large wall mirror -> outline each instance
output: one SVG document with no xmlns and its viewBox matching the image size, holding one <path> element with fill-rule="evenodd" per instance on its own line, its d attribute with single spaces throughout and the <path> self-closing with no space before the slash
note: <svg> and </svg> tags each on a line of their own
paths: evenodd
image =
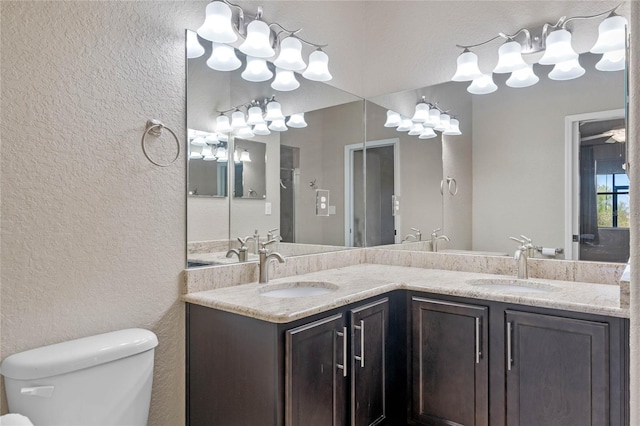
<svg viewBox="0 0 640 426">
<path fill-rule="evenodd" d="M 215 71 L 206 65 L 212 44 L 201 40 L 207 51 L 200 58 L 188 59 L 187 94 L 187 128 L 213 134 L 205 153 L 211 151 L 217 160 L 208 162 L 201 160 L 203 147 L 191 144 L 188 172 L 189 188 L 193 187 L 201 163 L 227 170 L 229 189 L 215 197 L 201 197 L 191 194 L 187 198 L 188 266 L 201 266 L 238 262 L 238 257 L 225 257 L 228 250 L 239 246 L 238 237 L 244 241 L 249 251 L 248 261 L 256 260 L 256 238 L 263 242 L 268 238 L 280 239 L 270 247 L 285 256 L 290 256 L 345 249 L 352 246 L 365 246 L 364 206 L 361 202 L 364 185 L 363 157 L 355 154 L 346 162 L 347 147 L 364 146 L 364 100 L 324 83 L 306 80 L 299 76 L 300 87 L 292 91 L 276 91 L 271 86 L 271 82 L 248 82 L 240 76 L 244 67 L 232 72 Z M 239 114 L 248 121 L 251 107 L 258 107 L 263 115 L 277 104 L 285 118 L 283 122 L 269 122 L 265 130 L 249 134 L 236 131 L 221 133 L 216 131 L 217 116 L 223 111 L 233 126 L 233 113 Z M 247 59 L 237 52 L 243 63 Z"/>
</svg>

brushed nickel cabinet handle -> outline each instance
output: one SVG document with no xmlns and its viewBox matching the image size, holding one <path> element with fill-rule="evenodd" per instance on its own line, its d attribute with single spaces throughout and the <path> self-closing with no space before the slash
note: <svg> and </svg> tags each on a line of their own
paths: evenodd
<svg viewBox="0 0 640 426">
<path fill-rule="evenodd" d="M 343 372 L 343 377 L 347 377 L 347 328 L 343 326 L 343 331 L 341 332 L 336 332 L 339 337 L 342 337 L 343 341 L 343 364 L 336 364 L 337 368 L 341 369 Z"/>
<path fill-rule="evenodd" d="M 511 322 L 507 322 L 507 368 L 509 372 L 512 368 L 512 361 L 513 363 L 512 354 L 512 326 Z"/>
<path fill-rule="evenodd" d="M 360 365 L 363 369 L 365 365 L 365 324 L 363 320 L 360 320 L 360 324 L 359 326 L 355 325 L 354 328 L 355 329 L 360 331 L 360 344 L 361 352 L 360 356 L 354 355 L 354 358 L 359 361 L 360 361 Z"/>
<path fill-rule="evenodd" d="M 480 318 L 476 317 L 475 320 L 475 341 L 476 339 L 475 352 L 476 364 L 479 364 L 482 355 L 481 340 L 481 325 Z"/>
</svg>

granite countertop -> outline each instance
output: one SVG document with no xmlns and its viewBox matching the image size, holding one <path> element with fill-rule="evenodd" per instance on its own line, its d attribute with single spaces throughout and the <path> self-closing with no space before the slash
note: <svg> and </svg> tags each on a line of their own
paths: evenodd
<svg viewBox="0 0 640 426">
<path fill-rule="evenodd" d="M 481 279 L 509 280 L 515 277 L 477 273 L 372 264 L 362 264 L 272 280 L 267 284 L 252 283 L 186 294 L 181 299 L 186 302 L 235 313 L 275 323 L 287 323 L 397 289 L 402 289 L 548 308 L 625 318 L 629 318 L 629 310 L 620 307 L 620 287 L 612 285 L 540 279 L 536 278 L 530 279 L 532 286 L 545 288 L 549 291 L 526 290 L 512 291 L 475 285 L 471 281 Z M 277 298 L 260 295 L 267 288 L 282 288 L 291 283 L 302 282 L 329 282 L 339 287 L 334 291 L 321 295 L 292 298 Z"/>
</svg>

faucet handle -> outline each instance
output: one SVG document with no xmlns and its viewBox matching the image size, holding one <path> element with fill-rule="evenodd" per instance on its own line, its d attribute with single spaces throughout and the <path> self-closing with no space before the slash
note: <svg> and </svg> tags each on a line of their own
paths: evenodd
<svg viewBox="0 0 640 426">
<path fill-rule="evenodd" d="M 274 243 L 279 242 L 279 240 L 274 238 L 275 239 L 272 239 L 263 243 L 260 243 L 261 249 L 263 250 L 267 250 L 267 245 L 269 245 Z"/>
<path fill-rule="evenodd" d="M 523 235 L 520 235 L 520 236 L 524 242 L 529 243 L 527 244 L 531 244 L 532 243 L 532 239 L 529 238 Z"/>
<path fill-rule="evenodd" d="M 523 239 L 518 238 L 514 237 L 510 237 L 508 238 L 520 244 L 521 247 L 519 248 L 525 248 L 524 246 L 528 243 Z"/>
<path fill-rule="evenodd" d="M 252 237 L 247 237 L 244 239 L 240 237 L 237 237 L 237 241 L 241 244 L 241 248 L 246 248 L 246 244 L 247 238 L 251 238 Z"/>
<path fill-rule="evenodd" d="M 441 231 L 441 228 L 436 228 L 438 229 L 435 229 L 432 231 L 432 235 L 437 236 L 437 233 Z"/>
<path fill-rule="evenodd" d="M 275 228 L 274 228 L 268 231 L 270 233 L 277 231 L 278 231 L 279 228 L 277 227 Z"/>
</svg>

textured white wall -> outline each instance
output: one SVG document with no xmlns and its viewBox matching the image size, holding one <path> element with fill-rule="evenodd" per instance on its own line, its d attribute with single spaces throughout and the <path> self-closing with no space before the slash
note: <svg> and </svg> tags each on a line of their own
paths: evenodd
<svg viewBox="0 0 640 426">
<path fill-rule="evenodd" d="M 158 336 L 150 425 L 181 425 L 184 421 L 184 307 L 179 300 L 181 275 L 185 254 L 185 171 L 183 154 L 172 167 L 158 168 L 146 160 L 141 151 L 140 140 L 147 118 L 158 118 L 174 130 L 184 144 L 184 31 L 187 16 L 199 16 L 201 5 L 163 2 L 1 2 L 2 140 L 2 276 L 2 357 L 42 345 L 128 327 L 151 328 Z M 167 136 L 149 143 L 152 153 L 162 160 L 174 154 L 173 140 Z"/>
</svg>

